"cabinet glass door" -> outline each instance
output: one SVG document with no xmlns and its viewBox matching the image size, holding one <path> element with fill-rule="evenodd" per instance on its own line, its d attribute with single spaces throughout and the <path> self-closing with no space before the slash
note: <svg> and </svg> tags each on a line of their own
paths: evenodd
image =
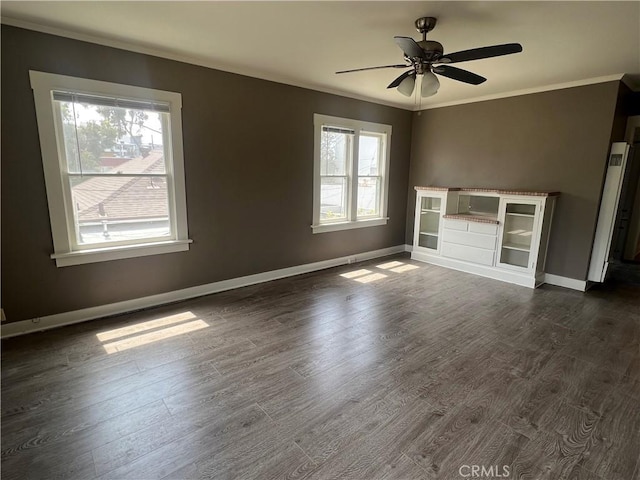
<svg viewBox="0 0 640 480">
<path fill-rule="evenodd" d="M 518 203 L 506 202 L 500 257 L 500 263 L 526 269 L 530 267 L 530 256 L 533 242 L 536 211 L 537 205 L 529 203 Z"/>
<path fill-rule="evenodd" d="M 438 242 L 440 218 L 441 206 L 441 198 L 437 197 L 422 197 L 420 205 L 420 212 L 419 231 L 418 246 L 434 250 L 438 250 Z"/>
</svg>

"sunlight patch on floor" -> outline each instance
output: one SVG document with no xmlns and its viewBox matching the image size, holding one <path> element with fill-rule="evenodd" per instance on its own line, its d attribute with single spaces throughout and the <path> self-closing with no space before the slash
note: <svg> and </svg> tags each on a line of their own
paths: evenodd
<svg viewBox="0 0 640 480">
<path fill-rule="evenodd" d="M 185 323 L 143 334 L 130 337 L 110 343 L 102 344 L 108 354 L 110 354 L 126 350 L 162 340 L 205 328 L 210 327 L 207 323 L 201 320 L 197 320 Z"/>
<path fill-rule="evenodd" d="M 359 277 L 354 279 L 356 281 L 362 283 L 368 283 L 388 277 L 387 276 L 387 275 L 380 273 L 373 273 L 368 275 Z"/>
<path fill-rule="evenodd" d="M 341 274 L 340 275 L 341 277 L 349 279 L 353 279 L 360 276 L 373 273 L 372 271 L 365 269 L 361 269 Z"/>
<path fill-rule="evenodd" d="M 108 354 L 119 352 L 144 345 L 209 327 L 209 324 L 198 318 L 195 314 L 190 311 L 186 311 L 178 314 L 166 316 L 158 319 L 142 322 L 96 334 L 96 336 Z"/>
<path fill-rule="evenodd" d="M 419 266 L 409 264 L 405 264 L 389 270 L 395 273 L 402 273 L 420 268 Z"/>
<path fill-rule="evenodd" d="M 400 266 L 405 265 L 403 262 L 397 261 L 391 261 L 393 262 L 388 262 L 383 264 L 377 265 L 377 268 L 384 269 L 389 269 Z"/>
<path fill-rule="evenodd" d="M 179 314 L 167 316 L 154 320 L 144 322 L 129 326 L 107 331 L 96 335 L 101 342 L 132 335 L 160 327 L 161 327 L 194 319 L 197 317 L 192 312 L 188 311 Z"/>
<path fill-rule="evenodd" d="M 353 271 L 340 274 L 341 277 L 354 280 L 360 283 L 369 283 L 389 277 L 387 275 L 379 272 L 377 273 L 367 269 L 359 269 Z M 398 274 L 421 268 L 418 266 L 398 261 L 390 261 L 377 265 L 376 268 L 389 272 L 393 272 Z"/>
</svg>

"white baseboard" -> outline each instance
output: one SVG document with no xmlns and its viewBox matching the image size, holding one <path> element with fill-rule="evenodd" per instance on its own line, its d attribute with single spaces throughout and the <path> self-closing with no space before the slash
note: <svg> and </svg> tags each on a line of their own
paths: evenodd
<svg viewBox="0 0 640 480">
<path fill-rule="evenodd" d="M 175 302 L 233 289 L 334 267 L 405 252 L 406 245 L 400 245 L 382 249 L 291 267 L 246 276 L 188 288 L 140 298 L 129 300 L 26 320 L 6 324 L 1 327 L 1 337 L 6 338 L 82 322 L 95 319 Z"/>
<path fill-rule="evenodd" d="M 412 259 L 439 266 L 480 276 L 518 285 L 530 288 L 535 288 L 538 283 L 534 277 L 529 276 L 506 270 L 499 270 L 495 268 L 438 255 L 432 255 L 421 252 L 415 251 L 410 255 Z"/>
<path fill-rule="evenodd" d="M 544 282 L 551 285 L 577 290 L 583 292 L 587 290 L 587 280 L 579 280 L 571 278 L 545 273 Z"/>
<path fill-rule="evenodd" d="M 413 245 L 407 244 L 405 244 L 404 247 L 404 251 L 407 252 L 412 252 L 413 250 Z"/>
<path fill-rule="evenodd" d="M 505 270 L 498 270 L 492 267 L 487 267 L 459 260 L 443 257 L 439 255 L 431 255 L 420 252 L 413 252 L 411 256 L 412 259 L 456 270 L 523 286 L 531 288 L 534 288 L 544 283 L 580 291 L 583 292 L 587 290 L 587 281 L 574 279 L 566 277 L 545 273 L 534 278 Z"/>
</svg>

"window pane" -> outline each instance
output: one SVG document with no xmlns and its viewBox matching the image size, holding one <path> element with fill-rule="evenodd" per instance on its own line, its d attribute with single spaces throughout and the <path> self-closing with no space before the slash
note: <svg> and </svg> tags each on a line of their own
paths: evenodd
<svg viewBox="0 0 640 480">
<path fill-rule="evenodd" d="M 163 154 L 162 116 L 169 114 L 150 111 L 96 105 L 75 102 L 59 101 L 60 112 L 63 130 L 68 171 L 72 173 L 145 173 L 152 171 L 156 173 L 165 173 Z"/>
<path fill-rule="evenodd" d="M 358 175 L 364 176 L 371 175 L 379 175 L 381 143 L 382 137 L 379 135 L 362 133 L 360 136 L 358 162 Z"/>
<path fill-rule="evenodd" d="M 358 217 L 363 216 L 373 216 L 380 215 L 379 207 L 380 203 L 379 199 L 380 191 L 380 177 L 359 177 L 358 180 L 357 213 Z"/>
<path fill-rule="evenodd" d="M 346 218 L 347 204 L 347 177 L 323 177 L 321 180 L 321 195 L 320 220 L 333 220 Z"/>
<path fill-rule="evenodd" d="M 347 169 L 350 162 L 351 148 L 351 141 L 353 136 L 349 134 L 327 131 L 321 131 L 321 147 L 320 151 L 321 159 L 320 169 L 323 176 L 328 175 L 346 175 Z"/>
<path fill-rule="evenodd" d="M 70 178 L 72 195 L 74 206 L 74 218 L 77 234 L 77 243 L 82 245 L 109 242 L 117 242 L 165 236 L 170 236 L 167 181 L 165 177 L 129 177 L 125 176 L 111 177 L 94 177 L 86 176 Z"/>
</svg>

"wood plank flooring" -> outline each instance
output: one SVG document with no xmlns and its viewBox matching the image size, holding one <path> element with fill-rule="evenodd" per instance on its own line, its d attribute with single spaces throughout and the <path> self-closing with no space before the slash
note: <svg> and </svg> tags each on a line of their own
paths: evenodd
<svg viewBox="0 0 640 480">
<path fill-rule="evenodd" d="M 237 479 L 463 479 L 473 465 L 495 468 L 492 474 L 473 478 L 597 480 L 639 480 L 640 472 L 640 285 L 616 283 L 581 293 L 550 286 L 532 290 L 416 262 L 400 255 L 258 285 L 122 316 L 104 319 L 3 341 L 2 353 L 2 479 Z M 510 476 L 498 477 L 505 466 Z"/>
</svg>

